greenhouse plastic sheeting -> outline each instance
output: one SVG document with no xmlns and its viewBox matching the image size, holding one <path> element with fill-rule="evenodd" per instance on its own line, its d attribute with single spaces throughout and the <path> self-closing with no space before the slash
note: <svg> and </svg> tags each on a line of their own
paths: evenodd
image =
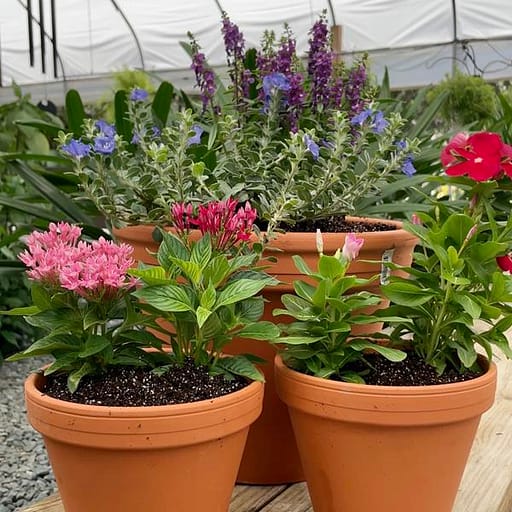
<svg viewBox="0 0 512 512">
<path fill-rule="evenodd" d="M 281 33 L 284 23 L 288 23 L 296 36 L 299 55 L 306 55 L 310 27 L 325 8 L 330 22 L 342 26 L 342 52 L 347 60 L 359 52 L 369 51 L 374 73 L 381 76 L 386 66 L 389 70 L 393 87 L 409 87 L 437 82 L 457 67 L 473 74 L 480 74 L 489 79 L 512 77 L 512 0 L 343 0 L 328 2 L 316 0 L 298 1 L 186 0 L 53 0 L 58 56 L 55 78 L 51 42 L 52 0 L 32 0 L 34 65 L 29 63 L 29 38 L 26 6 L 29 0 L 0 0 L 0 65 L 2 86 L 9 86 L 13 80 L 20 84 L 50 82 L 99 76 L 128 67 L 155 72 L 168 72 L 182 82 L 193 84 L 189 57 L 180 45 L 180 41 L 187 41 L 187 32 L 192 31 L 214 67 L 224 64 L 220 9 L 224 9 L 243 32 L 248 46 L 257 46 L 265 29 Z M 43 5 L 45 40 L 45 72 L 42 71 L 39 4 Z"/>
</svg>

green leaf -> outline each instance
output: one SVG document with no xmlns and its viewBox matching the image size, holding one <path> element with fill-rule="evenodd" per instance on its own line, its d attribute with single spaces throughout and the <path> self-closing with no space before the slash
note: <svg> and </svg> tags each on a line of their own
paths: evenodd
<svg viewBox="0 0 512 512">
<path fill-rule="evenodd" d="M 71 88 L 66 95 L 65 101 L 66 105 L 66 115 L 69 129 L 73 132 L 73 135 L 77 138 L 82 135 L 82 127 L 85 117 L 85 111 L 79 92 Z"/>
<path fill-rule="evenodd" d="M 227 277 L 230 271 L 230 266 L 227 259 L 225 255 L 218 255 L 211 260 L 206 266 L 203 271 L 203 276 L 206 281 L 210 281 L 213 286 L 216 287 Z"/>
<path fill-rule="evenodd" d="M 257 280 L 241 279 L 230 283 L 222 290 L 218 294 L 215 309 L 216 309 L 229 304 L 233 304 L 252 297 L 261 291 L 267 284 L 267 280 Z"/>
<path fill-rule="evenodd" d="M 50 335 L 39 339 L 22 352 L 16 354 L 7 359 L 9 361 L 14 361 L 35 356 L 51 354 L 55 351 L 78 351 L 78 346 L 73 343 L 73 339 L 69 336 L 63 335 Z"/>
<path fill-rule="evenodd" d="M 262 322 L 257 322 L 247 325 L 239 331 L 237 332 L 237 336 L 247 338 L 258 340 L 270 341 L 275 339 L 279 337 L 280 333 L 279 329 L 274 323 L 267 321 L 260 321 Z"/>
<path fill-rule="evenodd" d="M 30 306 L 15 308 L 8 310 L 4 311 L 0 311 L 0 315 L 11 316 L 29 316 L 37 314 L 41 312 L 41 309 L 34 305 Z"/>
<path fill-rule="evenodd" d="M 264 310 L 264 300 L 262 296 L 258 296 L 247 299 L 241 302 L 236 305 L 236 313 L 240 323 L 249 323 L 258 321 L 262 317 Z"/>
<path fill-rule="evenodd" d="M 170 110 L 171 105 L 174 95 L 174 86 L 170 83 L 164 80 L 160 85 L 154 97 L 152 104 L 152 110 L 154 115 L 160 122 L 162 126 L 166 126 Z"/>
<path fill-rule="evenodd" d="M 296 267 L 299 271 L 300 272 L 305 275 L 313 275 L 313 273 L 302 257 L 301 257 L 297 255 L 293 255 L 292 258 Z"/>
<path fill-rule="evenodd" d="M 474 221 L 469 216 L 462 214 L 451 214 L 444 224 L 442 230 L 445 236 L 449 237 L 456 243 L 456 247 L 460 248 L 469 232 L 474 225 Z"/>
<path fill-rule="evenodd" d="M 129 274 L 135 277 L 139 278 L 145 283 L 149 285 L 157 285 L 166 284 L 170 281 L 166 276 L 165 270 L 159 266 L 150 266 L 152 267 L 137 269 L 130 269 Z"/>
<path fill-rule="evenodd" d="M 240 355 L 236 356 L 224 357 L 218 360 L 215 366 L 227 373 L 241 376 L 256 381 L 264 382 L 264 378 L 261 372 L 256 367 L 247 357 Z"/>
<path fill-rule="evenodd" d="M 323 336 L 317 337 L 319 336 L 286 336 L 278 339 L 277 342 L 288 345 L 308 345 L 324 339 L 326 338 Z"/>
<path fill-rule="evenodd" d="M 356 350 L 361 351 L 365 350 L 370 349 L 380 354 L 390 361 L 397 362 L 404 360 L 407 356 L 406 352 L 399 350 L 379 345 L 375 343 L 370 342 L 363 340 L 357 339 L 350 342 L 350 347 Z"/>
<path fill-rule="evenodd" d="M 71 352 L 59 356 L 51 365 L 44 370 L 44 375 L 49 375 L 58 371 L 73 368 L 77 363 L 79 361 L 78 352 Z M 80 359 L 80 363 L 82 362 Z"/>
<path fill-rule="evenodd" d="M 179 238 L 170 233 L 162 232 L 162 238 L 157 255 L 158 261 L 163 268 L 168 271 L 171 262 L 171 258 L 187 261 L 191 258 L 188 250 Z"/>
<path fill-rule="evenodd" d="M 478 303 L 474 301 L 468 295 L 456 294 L 452 297 L 454 301 L 461 305 L 468 314 L 474 319 L 479 318 L 481 313 L 481 308 Z"/>
<path fill-rule="evenodd" d="M 288 294 L 284 294 L 281 298 L 282 303 L 286 308 L 288 312 L 294 313 L 298 313 L 307 310 L 309 311 L 311 307 L 311 303 L 303 298 L 294 295 Z"/>
<path fill-rule="evenodd" d="M 134 293 L 136 296 L 144 300 L 152 306 L 162 311 L 171 312 L 175 312 L 194 311 L 194 308 L 189 297 L 181 285 L 166 285 L 164 286 L 158 286 L 143 288 Z"/>
<path fill-rule="evenodd" d="M 346 265 L 345 265 L 339 260 L 333 256 L 322 255 L 318 262 L 318 270 L 322 277 L 334 279 L 344 273 Z"/>
<path fill-rule="evenodd" d="M 15 170 L 15 172 L 27 182 L 31 184 L 39 194 L 66 214 L 72 221 L 89 225 L 94 225 L 94 220 L 84 213 L 71 198 L 62 192 L 47 180 L 39 175 L 22 162 L 18 161 L 10 164 Z"/>
<path fill-rule="evenodd" d="M 195 243 L 190 256 L 190 261 L 198 265 L 201 270 L 204 269 L 210 260 L 212 253 L 211 240 L 209 235 L 205 234 L 197 243 Z"/>
<path fill-rule="evenodd" d="M 85 376 L 89 374 L 93 373 L 94 369 L 90 363 L 85 362 L 79 369 L 69 374 L 67 381 L 68 389 L 72 394 L 77 389 L 81 379 Z"/>
<path fill-rule="evenodd" d="M 106 337 L 98 335 L 91 335 L 87 340 L 83 348 L 78 355 L 81 358 L 87 358 L 100 352 L 110 345 L 109 341 Z"/>
<path fill-rule="evenodd" d="M 203 307 L 207 309 L 211 309 L 214 307 L 216 298 L 216 290 L 214 286 L 210 283 L 206 290 L 201 294 L 200 299 L 200 305 Z"/>
<path fill-rule="evenodd" d="M 296 294 L 300 297 L 310 302 L 312 301 L 313 294 L 315 293 L 315 287 L 312 285 L 303 281 L 294 281 L 293 286 Z"/>
<path fill-rule="evenodd" d="M 115 118 L 115 124 L 117 133 L 123 137 L 126 141 L 131 141 L 133 132 L 133 127 L 132 123 L 128 120 L 128 100 L 126 91 L 122 90 L 118 90 L 115 94 L 114 98 Z"/>
<path fill-rule="evenodd" d="M 201 306 L 199 306 L 196 311 L 196 316 L 199 328 L 202 328 L 205 323 L 212 313 L 212 311 Z"/>
<path fill-rule="evenodd" d="M 406 282 L 393 282 L 381 287 L 383 294 L 393 302 L 400 305 L 414 307 L 424 304 L 436 296 L 436 292 L 429 289 L 424 289 L 415 284 Z"/>
<path fill-rule="evenodd" d="M 197 284 L 201 281 L 202 275 L 202 271 L 200 266 L 196 263 L 192 261 L 186 261 L 171 257 L 170 259 L 173 264 L 182 271 L 182 272 L 191 283 Z"/>
<path fill-rule="evenodd" d="M 469 340 L 466 344 L 457 344 L 456 351 L 457 349 L 457 354 L 464 367 L 469 368 L 476 362 L 477 358 L 477 352 L 476 352 L 473 344 L 473 340 Z"/>
</svg>

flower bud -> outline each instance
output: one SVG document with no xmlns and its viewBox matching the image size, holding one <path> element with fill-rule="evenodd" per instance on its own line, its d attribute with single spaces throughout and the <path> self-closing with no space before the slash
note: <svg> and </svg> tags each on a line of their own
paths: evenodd
<svg viewBox="0 0 512 512">
<path fill-rule="evenodd" d="M 316 232 L 316 247 L 319 254 L 322 255 L 323 253 L 323 237 L 320 229 L 317 229 Z"/>
<path fill-rule="evenodd" d="M 361 248 L 364 243 L 364 238 L 358 238 L 355 233 L 348 233 L 345 239 L 345 243 L 342 250 L 342 254 L 346 260 L 351 261 L 355 259 L 358 255 Z"/>
</svg>

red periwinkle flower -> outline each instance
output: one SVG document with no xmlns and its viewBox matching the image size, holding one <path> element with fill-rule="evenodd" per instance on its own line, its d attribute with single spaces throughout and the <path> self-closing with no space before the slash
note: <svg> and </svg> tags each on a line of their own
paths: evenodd
<svg viewBox="0 0 512 512">
<path fill-rule="evenodd" d="M 504 143 L 498 133 L 479 132 L 472 135 L 468 135 L 464 133 L 459 133 L 452 138 L 441 153 L 441 162 L 449 176 L 462 176 L 466 174 L 474 181 L 487 181 L 498 177 L 503 172 L 512 177 L 512 147 Z"/>
<path fill-rule="evenodd" d="M 506 272 L 512 272 L 512 258 L 511 254 L 507 254 L 507 255 L 500 256 L 496 258 L 496 261 L 498 265 L 501 269 L 502 270 Z"/>
</svg>

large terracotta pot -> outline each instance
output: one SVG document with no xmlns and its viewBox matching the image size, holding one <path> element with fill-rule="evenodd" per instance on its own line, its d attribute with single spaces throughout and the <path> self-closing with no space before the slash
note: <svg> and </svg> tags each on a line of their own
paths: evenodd
<svg viewBox="0 0 512 512">
<path fill-rule="evenodd" d="M 273 362 L 276 349 L 269 344 L 259 341 L 237 340 L 225 350 L 229 353 L 252 353 L 266 360 L 267 364 L 261 366 L 266 382 L 263 412 L 250 430 L 237 482 L 257 484 L 278 484 L 302 481 L 304 477 L 287 409 L 278 397 L 275 389 Z M 264 320 L 284 322 L 284 317 L 274 318 L 271 310 L 282 306 L 280 299 L 283 294 L 293 292 L 292 281 L 302 278 L 291 259 L 293 255 L 300 254 L 311 268 L 315 268 L 318 257 L 315 233 L 290 232 L 279 235 L 269 246 L 265 254 L 278 258 L 266 271 L 282 282 L 279 286 L 266 288 L 263 293 L 266 300 Z M 382 222 L 395 226 L 395 230 L 363 233 L 359 234 L 365 241 L 358 259 L 351 264 L 348 272 L 367 278 L 380 274 L 385 278 L 385 267 L 381 264 L 382 259 L 402 265 L 410 265 L 412 258 L 412 251 L 418 239 L 403 229 L 400 222 L 371 219 L 363 219 L 369 223 Z M 131 226 L 114 231 L 116 240 L 131 244 L 135 249 L 135 258 L 150 264 L 155 262 L 148 251 L 156 252 L 158 245 L 152 238 L 153 226 Z M 331 254 L 344 245 L 346 233 L 323 233 L 324 253 Z M 380 329 L 378 324 L 371 329 L 361 330 L 354 334 L 370 333 Z M 369 290 L 377 293 L 380 285 L 378 280 Z M 371 259 L 374 263 L 362 261 Z M 387 305 L 383 300 L 381 307 Z"/>
<path fill-rule="evenodd" d="M 43 436 L 63 504 L 66 512 L 205 512 L 227 512 L 249 426 L 261 412 L 263 393 L 263 383 L 254 382 L 242 390 L 215 399 L 180 405 L 145 407 L 118 407 L 90 406 L 62 401 L 45 395 L 40 390 L 45 378 L 40 374 L 31 374 L 24 385 L 29 422 Z"/>
<path fill-rule="evenodd" d="M 406 386 L 402 387 L 349 384 L 305 375 L 287 368 L 278 355 L 275 362 L 277 391 L 288 407 L 306 476 L 309 491 L 315 512 L 451 512 L 464 469 L 482 413 L 491 407 L 494 400 L 497 374 L 495 365 L 491 364 L 484 376 L 465 382 L 434 386 Z"/>
</svg>

